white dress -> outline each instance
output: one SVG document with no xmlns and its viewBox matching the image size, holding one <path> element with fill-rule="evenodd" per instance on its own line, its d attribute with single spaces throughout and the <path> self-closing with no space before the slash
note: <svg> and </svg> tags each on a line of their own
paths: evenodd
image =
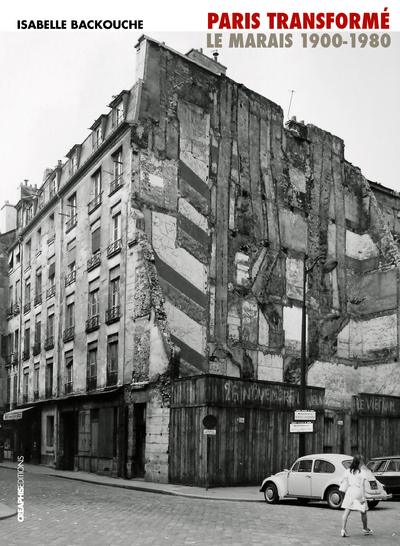
<svg viewBox="0 0 400 546">
<path fill-rule="evenodd" d="M 368 510 L 368 506 L 366 502 L 362 505 L 365 510 L 360 510 L 360 503 L 363 496 L 362 488 L 363 482 L 366 478 L 366 474 L 361 467 L 361 470 L 354 473 L 347 469 L 343 477 L 342 481 L 347 478 L 349 486 L 345 494 L 342 504 L 342 508 L 346 509 L 362 511 Z M 354 502 L 355 500 L 359 502 Z"/>
</svg>

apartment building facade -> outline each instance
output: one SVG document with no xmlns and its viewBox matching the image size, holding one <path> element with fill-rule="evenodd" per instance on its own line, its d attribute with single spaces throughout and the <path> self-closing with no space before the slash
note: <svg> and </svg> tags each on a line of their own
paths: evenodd
<svg viewBox="0 0 400 546">
<path fill-rule="evenodd" d="M 7 363 L 9 403 L 4 419 L 8 458 L 20 452 L 33 462 L 127 477 L 142 475 L 153 481 L 191 481 L 178 470 L 183 456 L 188 459 L 192 477 L 205 459 L 202 419 L 209 408 L 238 408 L 238 397 L 227 394 L 247 390 L 240 381 L 249 381 L 268 392 L 297 392 L 300 374 L 301 326 L 304 265 L 316 264 L 308 278 L 308 385 L 325 390 L 318 407 L 326 417 L 326 438 L 321 438 L 321 450 L 364 448 L 353 422 L 365 413 L 360 404 L 364 398 L 378 395 L 395 404 L 392 412 L 368 416 L 389 419 L 391 428 L 397 416 L 400 391 L 398 301 L 399 227 L 400 205 L 398 194 L 367 181 L 358 168 L 345 161 L 343 140 L 314 126 L 292 120 L 285 124 L 281 107 L 226 77 L 226 68 L 194 49 L 184 56 L 143 35 L 137 45 L 136 85 L 114 96 L 109 112 L 96 120 L 87 139 L 69 150 L 66 161 L 47 171 L 39 189 L 23 184 L 17 210 L 16 241 L 8 248 Z M 259 469 L 286 464 L 297 448 L 297 437 L 288 434 L 278 449 L 271 449 L 268 437 L 257 444 Z M 206 395 L 195 390 L 183 401 L 174 395 L 187 378 L 208 375 L 227 379 L 220 391 Z M 234 432 L 243 451 L 224 458 L 224 464 L 246 465 L 244 441 L 250 450 L 254 441 L 236 430 L 220 430 L 223 439 Z M 252 406 L 251 421 L 271 410 L 246 394 L 240 404 Z M 337 260 L 337 268 L 323 277 L 320 258 Z M 373 455 L 373 438 L 368 435 L 367 455 Z M 216 461 L 226 441 L 214 446 Z M 257 472 L 241 481 L 259 479 Z"/>
</svg>

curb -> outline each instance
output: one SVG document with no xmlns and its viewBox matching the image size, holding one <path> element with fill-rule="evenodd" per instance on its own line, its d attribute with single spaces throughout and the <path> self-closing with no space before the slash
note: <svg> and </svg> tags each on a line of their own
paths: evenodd
<svg viewBox="0 0 400 546">
<path fill-rule="evenodd" d="M 98 481 L 81 478 L 74 478 L 57 474 L 46 474 L 46 476 L 92 484 L 130 490 L 140 491 L 148 493 L 155 493 L 172 496 L 176 496 L 190 498 L 215 501 L 240 502 L 248 502 L 252 503 L 256 502 L 263 503 L 264 501 L 259 499 L 237 498 L 215 497 L 204 495 L 193 494 L 176 491 L 171 491 L 163 489 L 158 489 L 147 487 L 131 485 L 127 485 L 118 483 L 106 483 Z"/>
<path fill-rule="evenodd" d="M 0 520 L 1 520 L 15 516 L 17 513 L 18 512 L 14 509 L 9 508 L 9 507 L 2 503 L 0 503 Z"/>
</svg>

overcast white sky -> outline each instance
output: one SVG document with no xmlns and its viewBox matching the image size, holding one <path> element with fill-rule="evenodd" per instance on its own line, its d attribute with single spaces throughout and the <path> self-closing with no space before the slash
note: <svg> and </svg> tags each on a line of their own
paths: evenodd
<svg viewBox="0 0 400 546">
<path fill-rule="evenodd" d="M 0 117 L 2 128 L 2 139 L 0 150 L 1 177 L 0 182 L 0 208 L 6 200 L 14 204 L 18 198 L 17 188 L 25 178 L 40 187 L 45 168 L 53 168 L 59 159 L 65 161 L 65 155 L 74 144 L 82 142 L 89 133 L 88 128 L 99 115 L 108 112 L 107 106 L 114 95 L 134 84 L 135 64 L 135 44 L 143 31 L 63 32 L 12 32 L 2 31 L 0 35 Z M 400 107 L 399 103 L 400 75 L 400 32 L 390 32 L 391 44 L 389 48 L 352 48 L 348 46 L 312 49 L 302 47 L 300 35 L 296 33 L 292 48 L 244 49 L 229 49 L 226 44 L 219 51 L 219 61 L 228 68 L 227 75 L 280 105 L 287 114 L 291 94 L 290 89 L 294 91 L 290 114 L 341 137 L 345 141 L 346 159 L 361 168 L 365 177 L 400 192 L 400 179 L 397 166 L 400 147 Z M 205 53 L 212 55 L 207 46 L 207 30 L 204 24 L 204 32 L 143 32 L 182 53 L 187 53 L 192 47 L 203 48 Z"/>
</svg>

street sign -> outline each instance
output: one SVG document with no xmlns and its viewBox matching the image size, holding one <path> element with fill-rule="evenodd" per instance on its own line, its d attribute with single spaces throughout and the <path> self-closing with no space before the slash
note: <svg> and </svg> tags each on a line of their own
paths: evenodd
<svg viewBox="0 0 400 546">
<path fill-rule="evenodd" d="M 313 410 L 296 410 L 294 419 L 297 421 L 315 421 L 316 419 L 316 412 Z"/>
<path fill-rule="evenodd" d="M 4 413 L 3 420 L 17 420 L 22 419 L 23 415 L 22 412 L 20 412 L 16 413 L 5 414 Z"/>
<path fill-rule="evenodd" d="M 298 423 L 294 422 L 296 423 L 290 423 L 290 432 L 293 433 L 298 433 L 313 432 L 313 426 L 314 424 L 312 422 L 308 423 L 309 422 Z"/>
<path fill-rule="evenodd" d="M 204 429 L 204 434 L 207 435 L 216 435 L 216 430 L 214 429 Z"/>
</svg>

